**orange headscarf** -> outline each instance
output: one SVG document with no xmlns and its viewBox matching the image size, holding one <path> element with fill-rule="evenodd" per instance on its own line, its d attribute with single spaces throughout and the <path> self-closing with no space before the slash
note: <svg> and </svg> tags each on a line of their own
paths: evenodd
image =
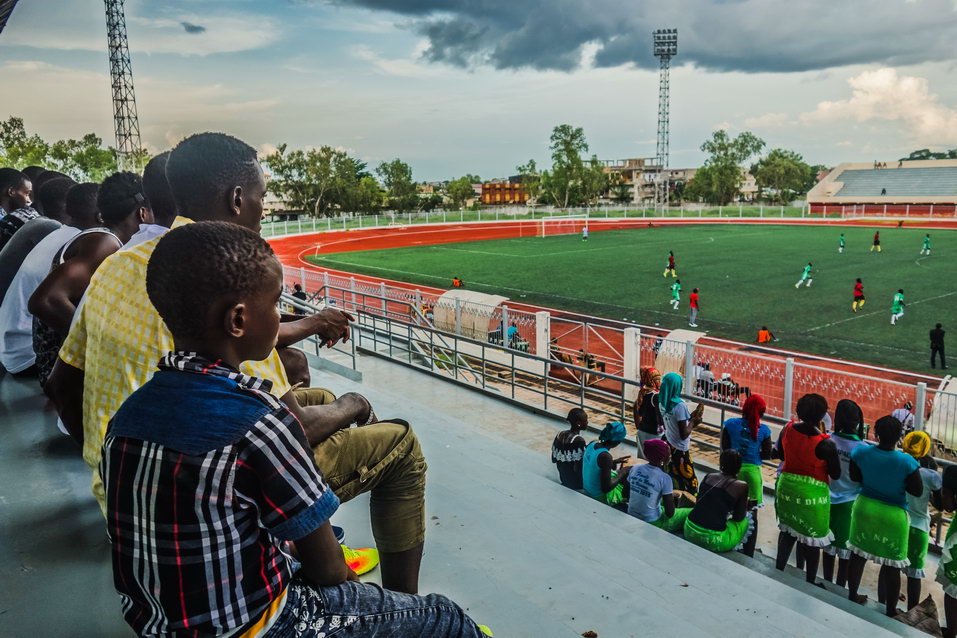
<svg viewBox="0 0 957 638">
<path fill-rule="evenodd" d="M 660 387 L 662 375 L 657 369 L 652 366 L 642 366 L 640 369 L 640 380 L 641 384 L 636 403 L 640 404 L 645 394 L 651 391 L 658 391 Z"/>
</svg>

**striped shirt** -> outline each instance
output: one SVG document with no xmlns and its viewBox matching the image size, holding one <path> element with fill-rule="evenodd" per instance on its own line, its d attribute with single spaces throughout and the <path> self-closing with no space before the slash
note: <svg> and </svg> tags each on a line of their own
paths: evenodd
<svg viewBox="0 0 957 638">
<path fill-rule="evenodd" d="M 318 471 L 300 423 L 286 407 L 269 393 L 271 384 L 191 353 L 173 352 L 159 362 L 159 371 L 125 401 L 110 423 L 104 443 L 100 471 L 105 488 L 115 587 L 120 593 L 124 618 L 140 636 L 194 636 L 219 635 L 243 629 L 258 620 L 268 608 L 278 613 L 276 601 L 282 597 L 292 575 L 289 558 L 282 551 L 283 542 L 299 540 L 327 522 L 340 503 Z"/>
</svg>

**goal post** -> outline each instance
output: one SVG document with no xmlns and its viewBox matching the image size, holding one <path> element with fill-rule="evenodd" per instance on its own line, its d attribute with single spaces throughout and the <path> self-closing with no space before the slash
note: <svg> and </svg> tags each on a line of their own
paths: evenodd
<svg viewBox="0 0 957 638">
<path fill-rule="evenodd" d="M 579 215 L 549 216 L 536 220 L 536 236 L 543 237 L 557 235 L 577 234 L 582 233 L 583 229 L 587 227 L 588 223 L 588 214 L 577 214 Z"/>
</svg>

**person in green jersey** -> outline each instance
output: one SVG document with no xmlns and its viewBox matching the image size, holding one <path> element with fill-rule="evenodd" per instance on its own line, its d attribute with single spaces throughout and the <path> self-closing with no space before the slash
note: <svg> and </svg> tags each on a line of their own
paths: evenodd
<svg viewBox="0 0 957 638">
<path fill-rule="evenodd" d="M 839 237 L 839 240 L 838 253 L 843 253 L 845 248 L 846 240 L 845 242 L 845 237 L 843 233 L 841 233 Z"/>
<path fill-rule="evenodd" d="M 809 262 L 804 268 L 801 278 L 795 285 L 795 288 L 799 288 L 802 283 L 806 283 L 806 287 L 810 287 L 814 279 L 811 276 L 812 266 L 811 262 Z"/>
<path fill-rule="evenodd" d="M 904 313 L 905 304 L 904 297 L 904 293 L 903 289 L 899 289 L 892 299 L 892 310 L 891 325 L 896 325 L 896 321 L 902 317 Z"/>
<path fill-rule="evenodd" d="M 930 238 L 929 234 L 925 234 L 925 236 L 923 239 L 923 246 L 920 255 L 925 255 L 929 256 L 931 251 L 930 242 Z"/>
<path fill-rule="evenodd" d="M 674 309 L 677 310 L 679 309 L 680 298 L 680 294 L 681 288 L 680 279 L 676 279 L 674 283 L 671 286 L 671 293 L 672 297 L 670 302 Z"/>
</svg>

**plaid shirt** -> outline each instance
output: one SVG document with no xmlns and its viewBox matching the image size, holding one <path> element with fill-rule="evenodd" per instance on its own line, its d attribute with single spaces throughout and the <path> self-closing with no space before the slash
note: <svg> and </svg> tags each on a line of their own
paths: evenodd
<svg viewBox="0 0 957 638">
<path fill-rule="evenodd" d="M 114 583 L 121 596 L 124 618 L 142 636 L 183 636 L 218 635 L 236 630 L 256 620 L 284 591 L 291 577 L 289 559 L 281 552 L 282 541 L 295 541 L 311 533 L 329 519 L 340 503 L 317 469 L 300 423 L 286 407 L 269 393 L 271 382 L 254 378 L 192 353 L 173 352 L 160 361 L 158 373 L 124 402 L 110 424 L 104 444 L 100 470 L 106 491 L 108 533 L 112 544 Z"/>
<path fill-rule="evenodd" d="M 0 250 L 4 247 L 18 230 L 29 221 L 39 217 L 39 213 L 30 207 L 15 210 L 3 216 L 0 220 Z"/>
</svg>

